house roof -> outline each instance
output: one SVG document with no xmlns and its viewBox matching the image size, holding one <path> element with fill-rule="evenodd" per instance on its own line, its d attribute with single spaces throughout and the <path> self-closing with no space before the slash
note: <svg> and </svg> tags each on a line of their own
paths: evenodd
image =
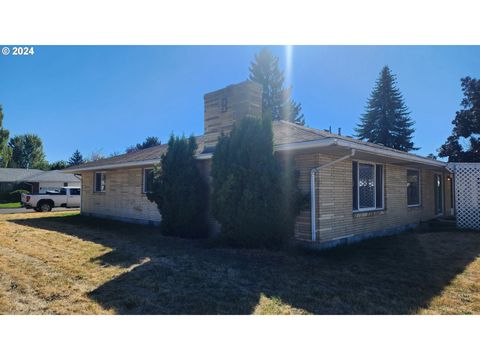
<svg viewBox="0 0 480 360">
<path fill-rule="evenodd" d="M 50 171 L 44 171 L 40 173 L 35 174 L 22 180 L 22 181 L 27 182 L 78 182 L 81 180 L 73 174 L 63 172 L 59 170 L 54 170 Z"/>
<path fill-rule="evenodd" d="M 75 166 L 70 167 L 62 171 L 65 171 L 75 173 L 76 170 L 82 170 L 105 169 L 123 167 L 147 165 L 151 165 L 159 162 L 163 154 L 167 152 L 168 144 L 162 144 L 155 146 L 149 148 L 115 156 L 98 160 L 93 162 L 88 162 Z M 204 147 L 203 136 L 197 136 L 196 139 L 198 147 L 196 153 L 198 155 L 203 151 Z"/>
<path fill-rule="evenodd" d="M 77 177 L 72 174 L 65 173 L 58 170 L 48 171 L 33 169 L 2 168 L 0 168 L 0 182 L 72 182 L 81 181 Z"/>
<path fill-rule="evenodd" d="M 420 161 L 428 161 L 431 165 L 446 166 L 447 163 L 422 156 L 391 148 L 382 145 L 360 140 L 349 136 L 344 136 L 329 132 L 329 131 L 320 130 L 299 125 L 283 121 L 279 121 L 277 125 L 274 125 L 274 133 L 276 132 L 280 137 L 275 144 L 277 145 L 285 145 L 287 144 L 292 145 L 296 143 L 307 143 L 311 141 L 330 139 L 336 139 L 342 141 L 335 144 L 343 144 L 348 146 L 348 143 L 359 145 L 362 147 L 368 147 L 372 149 L 372 152 L 375 149 L 382 152 L 386 155 L 389 154 L 393 156 L 395 154 L 399 156 L 407 156 Z M 281 142 L 287 138 L 279 133 L 283 132 L 287 132 L 290 131 L 296 135 L 290 138 L 283 144 Z"/>
<path fill-rule="evenodd" d="M 34 169 L 29 169 L 9 168 L 0 168 L 0 182 L 19 182 L 23 181 L 24 178 L 32 176 L 43 172 L 42 170 Z"/>
<path fill-rule="evenodd" d="M 275 151 L 281 151 L 305 149 L 309 149 L 332 146 L 336 147 L 353 148 L 363 152 L 379 155 L 385 157 L 392 157 L 404 162 L 421 163 L 431 166 L 438 167 L 445 167 L 446 163 L 421 156 L 389 148 L 388 147 L 359 140 L 351 137 L 338 135 L 325 131 L 311 128 L 284 121 L 275 121 L 273 124 L 273 132 Z M 78 170 L 96 170 L 136 166 L 151 165 L 159 162 L 161 157 L 167 150 L 168 146 L 165 144 L 134 152 L 86 163 L 63 170 L 72 173 Z M 198 149 L 196 154 L 198 159 L 207 159 L 212 156 L 212 152 L 204 152 L 204 147 L 203 136 L 197 136 Z"/>
</svg>

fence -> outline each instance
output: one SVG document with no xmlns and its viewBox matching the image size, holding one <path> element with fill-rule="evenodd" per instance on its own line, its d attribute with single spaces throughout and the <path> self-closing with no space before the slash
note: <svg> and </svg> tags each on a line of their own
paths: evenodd
<svg viewBox="0 0 480 360">
<path fill-rule="evenodd" d="M 460 228 L 480 230 L 480 163 L 451 163 L 447 166 L 454 172 L 454 184 L 456 216 L 457 226 Z"/>
</svg>

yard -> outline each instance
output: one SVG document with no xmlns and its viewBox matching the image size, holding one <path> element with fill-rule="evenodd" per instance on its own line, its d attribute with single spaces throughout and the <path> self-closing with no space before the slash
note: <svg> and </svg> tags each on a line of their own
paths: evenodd
<svg viewBox="0 0 480 360">
<path fill-rule="evenodd" d="M 19 208 L 21 207 L 21 203 L 19 202 L 14 202 L 10 203 L 0 203 L 0 209 L 4 209 Z"/>
<path fill-rule="evenodd" d="M 370 240 L 350 247 L 318 253 L 308 253 L 297 250 L 290 252 L 209 248 L 200 241 L 161 237 L 153 228 L 82 217 L 77 212 L 0 215 L 0 313 L 5 314 L 473 314 L 480 314 L 480 236 L 478 232 L 412 232 L 400 236 Z"/>
</svg>

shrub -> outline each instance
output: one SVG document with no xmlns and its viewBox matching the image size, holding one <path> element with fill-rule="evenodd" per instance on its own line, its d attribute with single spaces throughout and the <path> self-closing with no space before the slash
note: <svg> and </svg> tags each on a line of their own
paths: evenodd
<svg viewBox="0 0 480 360">
<path fill-rule="evenodd" d="M 149 200 L 156 203 L 162 217 L 161 224 L 161 232 L 166 235 L 195 238 L 205 237 L 208 233 L 208 227 L 206 207 L 208 199 L 208 190 L 207 185 L 202 178 L 194 157 L 197 146 L 195 137 L 191 136 L 187 139 L 184 135 L 180 138 L 172 135 L 169 140 L 167 152 L 162 156 L 160 165 L 155 168 L 152 192 L 147 194 Z"/>
<path fill-rule="evenodd" d="M 294 179 L 293 167 L 289 166 L 291 162 L 285 161 L 283 169 L 279 160 L 274 156 L 272 127 L 270 119 L 245 118 L 236 124 L 229 136 L 221 136 L 214 152 L 212 163 L 213 192 L 212 197 L 212 213 L 221 226 L 221 236 L 229 245 L 245 247 L 263 247 L 276 248 L 280 247 L 293 236 L 295 218 L 298 213 L 301 202 Z"/>
<path fill-rule="evenodd" d="M 21 200 L 21 194 L 27 194 L 30 192 L 28 191 L 23 189 L 19 189 L 11 192 L 9 194 L 8 199 L 7 197 L 8 202 L 20 202 Z"/>
</svg>

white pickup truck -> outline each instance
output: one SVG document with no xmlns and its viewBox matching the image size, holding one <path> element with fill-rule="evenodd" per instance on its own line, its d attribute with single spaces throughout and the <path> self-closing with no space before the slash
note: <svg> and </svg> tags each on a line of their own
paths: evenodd
<svg viewBox="0 0 480 360">
<path fill-rule="evenodd" d="M 51 211 L 52 208 L 57 207 L 79 207 L 81 198 L 80 187 L 63 187 L 57 192 L 48 192 L 45 194 L 22 194 L 21 199 L 22 206 L 26 208 L 31 208 L 37 211 L 42 212 L 46 212 Z"/>
</svg>

